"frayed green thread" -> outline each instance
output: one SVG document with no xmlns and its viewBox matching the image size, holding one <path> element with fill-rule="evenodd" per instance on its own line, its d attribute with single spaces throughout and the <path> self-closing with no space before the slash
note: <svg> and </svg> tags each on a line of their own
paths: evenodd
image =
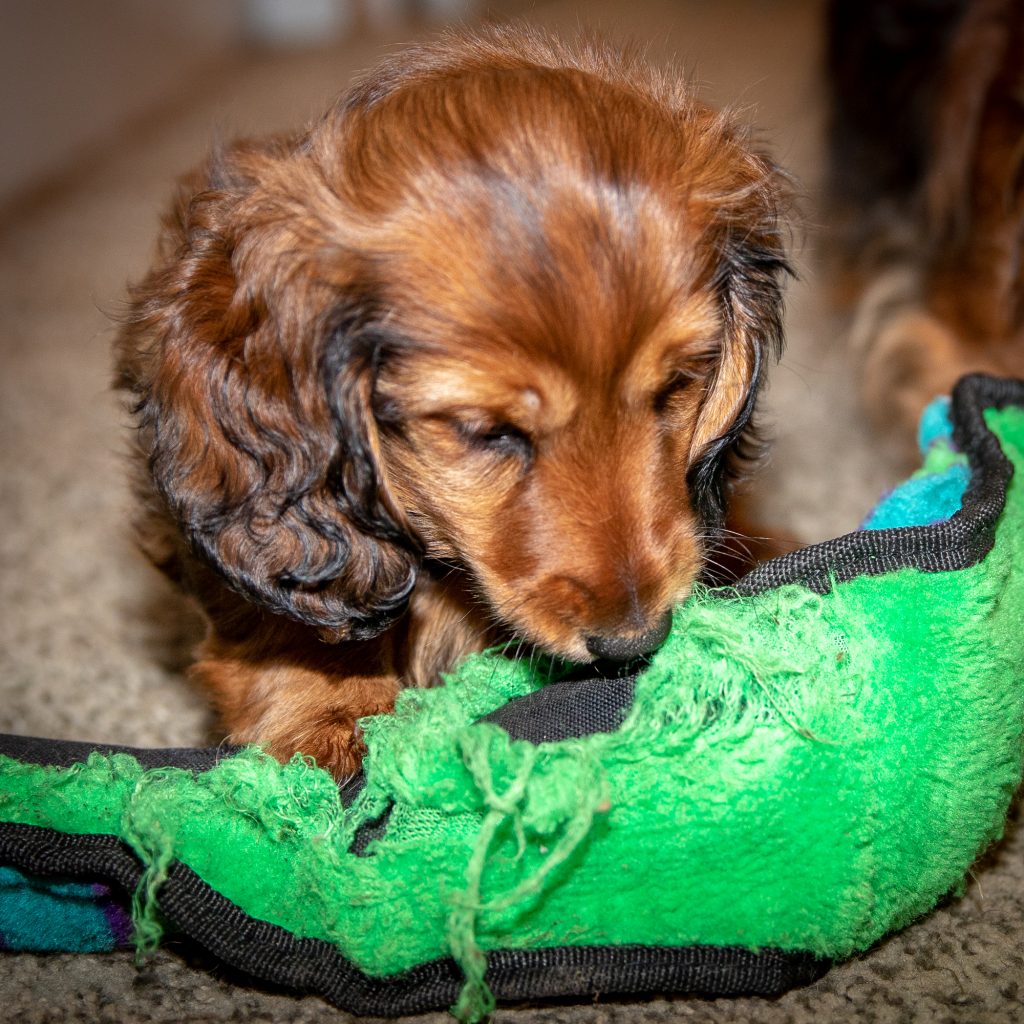
<svg viewBox="0 0 1024 1024">
<path fill-rule="evenodd" d="M 465 872 L 466 888 L 457 898 L 448 919 L 447 934 L 449 950 L 463 972 L 464 983 L 452 1012 L 459 1020 L 473 1023 L 486 1019 L 495 1008 L 495 998 L 486 981 L 487 957 L 476 936 L 482 915 L 496 913 L 526 902 L 530 897 L 541 893 L 557 868 L 564 864 L 590 832 L 595 813 L 608 807 L 608 793 L 599 764 L 581 748 L 575 751 L 574 763 L 580 768 L 575 805 L 562 820 L 562 834 L 537 869 L 511 889 L 487 901 L 482 900 L 483 876 L 494 841 L 503 825 L 511 822 L 517 845 L 516 859 L 521 860 L 527 846 L 524 823 L 524 809 L 530 780 L 545 749 L 545 745 L 515 744 L 520 760 L 512 779 L 503 792 L 498 792 L 494 783 L 493 745 L 488 742 L 472 742 L 481 735 L 481 730 L 475 730 L 462 744 L 464 759 L 483 797 L 487 810 Z"/>
<path fill-rule="evenodd" d="M 476 924 L 480 909 L 480 892 L 483 870 L 489 848 L 498 829 L 506 817 L 503 811 L 493 808 L 485 817 L 471 857 L 466 869 L 466 890 L 456 898 L 456 905 L 449 916 L 447 928 L 449 950 L 463 972 L 464 981 L 457 1001 L 451 1012 L 460 1020 L 473 1024 L 486 1018 L 495 1009 L 495 999 L 485 979 L 486 969 L 486 955 L 476 940 Z"/>
<path fill-rule="evenodd" d="M 495 1008 L 495 999 L 485 979 L 486 955 L 479 945 L 476 935 L 478 917 L 482 911 L 481 894 L 482 879 L 488 853 L 499 827 L 510 817 L 514 822 L 518 838 L 523 839 L 520 806 L 536 759 L 536 748 L 527 748 L 514 777 L 503 793 L 495 791 L 489 758 L 490 744 L 463 746 L 464 760 L 477 782 L 488 808 L 466 869 L 466 889 L 455 900 L 456 905 L 449 916 L 447 931 L 449 947 L 464 976 L 464 983 L 452 1012 L 460 1020 L 473 1023 L 485 1019 Z"/>
<path fill-rule="evenodd" d="M 326 834 L 332 831 L 342 813 L 336 783 L 327 771 L 318 767 L 312 758 L 297 753 L 283 766 L 258 747 L 250 747 L 241 754 L 220 762 L 216 771 L 208 773 L 207 782 L 212 792 L 218 795 L 231 810 L 244 816 L 265 830 L 267 836 L 283 840 L 291 836 L 315 833 Z"/>
<path fill-rule="evenodd" d="M 159 911 L 158 894 L 167 877 L 175 856 L 174 836 L 166 830 L 159 809 L 161 804 L 160 791 L 177 783 L 184 773 L 178 769 L 159 769 L 141 774 L 126 803 L 121 824 L 121 834 L 144 863 L 144 869 L 132 897 L 131 912 L 137 960 L 156 949 L 164 935 L 164 925 Z"/>
<path fill-rule="evenodd" d="M 638 681 L 638 698 L 621 732 L 630 736 L 635 728 L 655 733 L 674 748 L 688 745 L 698 736 L 717 729 L 744 729 L 774 717 L 803 738 L 829 744 L 846 741 L 828 732 L 838 724 L 836 716 L 843 702 L 841 686 L 828 686 L 843 680 L 845 689 L 855 689 L 871 659 L 864 654 L 876 639 L 859 635 L 854 656 L 849 642 L 841 653 L 835 645 L 836 618 L 821 597 L 796 585 L 734 603 L 730 595 L 697 587 L 688 602 L 676 610 L 673 634 Z M 731 617 L 721 615 L 723 600 L 739 613 Z M 783 623 L 804 623 L 798 635 L 791 633 Z M 685 666 L 699 664 L 700 675 L 685 672 Z M 821 640 L 829 635 L 828 651 L 822 648 Z M 771 642 L 757 643 L 758 634 Z"/>
</svg>

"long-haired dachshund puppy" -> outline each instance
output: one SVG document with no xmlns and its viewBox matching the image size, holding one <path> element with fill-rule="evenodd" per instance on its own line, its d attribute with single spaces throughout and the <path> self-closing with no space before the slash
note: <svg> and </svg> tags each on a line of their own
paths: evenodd
<svg viewBox="0 0 1024 1024">
<path fill-rule="evenodd" d="M 721 523 L 728 466 L 747 435 L 762 369 L 781 344 L 780 280 L 787 268 L 780 214 L 785 181 L 732 120 L 699 104 L 684 83 L 596 44 L 567 45 L 524 30 L 495 29 L 416 48 L 384 63 L 302 135 L 230 145 L 184 181 L 164 228 L 156 265 L 133 292 L 130 314 L 117 344 L 119 383 L 132 397 L 138 430 L 141 536 L 148 555 L 198 600 L 210 624 L 193 673 L 211 694 L 234 742 L 259 742 L 280 758 L 301 750 L 341 776 L 360 762 L 359 716 L 389 710 L 400 687 L 431 685 L 462 656 L 505 637 L 575 662 L 628 658 L 656 649 L 667 633 L 671 608 L 701 574 Z"/>
</svg>

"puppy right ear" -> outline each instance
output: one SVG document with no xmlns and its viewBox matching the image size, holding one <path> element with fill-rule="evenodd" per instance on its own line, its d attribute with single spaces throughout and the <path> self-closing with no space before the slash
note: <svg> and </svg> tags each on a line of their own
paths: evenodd
<svg viewBox="0 0 1024 1024">
<path fill-rule="evenodd" d="M 284 141 L 266 145 L 240 144 L 218 157 L 203 173 L 186 180 L 166 226 L 158 264 L 133 292 L 130 312 L 117 343 L 118 382 L 135 398 L 133 408 L 153 490 L 178 525 L 192 553 L 214 569 L 231 588 L 264 607 L 319 628 L 335 638 L 364 638 L 382 631 L 403 610 L 415 581 L 418 556 L 382 480 L 371 404 L 374 382 L 388 340 L 371 326 L 371 301 L 354 268 L 343 266 L 342 211 L 305 153 Z"/>
</svg>

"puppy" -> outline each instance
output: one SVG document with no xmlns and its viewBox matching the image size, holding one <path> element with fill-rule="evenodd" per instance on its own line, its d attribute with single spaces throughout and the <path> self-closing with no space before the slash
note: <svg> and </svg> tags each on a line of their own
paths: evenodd
<svg viewBox="0 0 1024 1024">
<path fill-rule="evenodd" d="M 831 191 L 848 300 L 854 302 L 853 343 L 863 360 L 865 402 L 877 423 L 897 436 L 912 453 L 918 415 L 934 396 L 948 392 L 962 374 L 974 371 L 1024 377 L 1024 0 L 906 0 L 896 6 L 887 0 L 831 0 L 828 22 L 832 100 Z"/>
<path fill-rule="evenodd" d="M 257 742 L 282 759 L 300 750 L 341 777 L 356 769 L 361 755 L 357 719 L 390 709 L 401 686 L 430 686 L 464 654 L 510 638 L 573 662 L 631 658 L 655 649 L 667 634 L 671 609 L 701 576 L 721 525 L 727 476 L 746 440 L 762 370 L 781 345 L 785 180 L 730 118 L 698 104 L 685 83 L 595 43 L 568 45 L 532 32 L 507 28 L 445 38 L 387 61 L 299 136 L 229 145 L 183 182 L 164 227 L 155 266 L 136 288 L 116 349 L 119 385 L 128 392 L 137 425 L 141 540 L 150 558 L 197 599 L 210 625 L 192 672 L 210 694 L 234 742 Z"/>
</svg>

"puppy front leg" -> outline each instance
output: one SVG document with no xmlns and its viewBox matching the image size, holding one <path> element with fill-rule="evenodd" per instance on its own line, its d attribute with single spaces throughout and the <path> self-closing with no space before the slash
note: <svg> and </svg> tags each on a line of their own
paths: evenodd
<svg viewBox="0 0 1024 1024">
<path fill-rule="evenodd" d="M 297 648 L 267 642 L 266 636 L 247 642 L 226 642 L 214 635 L 200 648 L 200 657 L 189 673 L 210 695 L 228 734 L 227 741 L 238 744 L 259 744 L 278 760 L 286 761 L 297 752 L 313 757 L 317 764 L 341 779 L 357 772 L 366 750 L 356 723 L 360 717 L 392 711 L 399 684 L 397 676 L 374 665 L 374 659 L 358 645 L 317 646 L 315 640 Z"/>
</svg>

